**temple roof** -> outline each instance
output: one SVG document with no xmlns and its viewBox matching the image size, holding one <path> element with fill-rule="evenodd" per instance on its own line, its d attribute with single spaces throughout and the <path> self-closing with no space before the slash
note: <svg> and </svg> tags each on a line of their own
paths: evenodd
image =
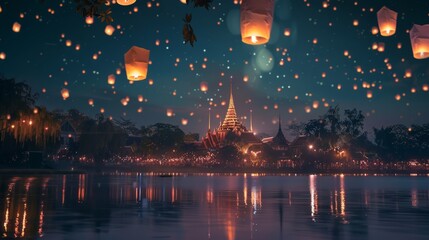
<svg viewBox="0 0 429 240">
<path fill-rule="evenodd" d="M 283 146 L 287 146 L 289 144 L 284 135 L 282 131 L 281 124 L 281 120 L 279 116 L 279 126 L 278 130 L 277 135 L 273 138 L 272 143 L 276 145 Z"/>
</svg>

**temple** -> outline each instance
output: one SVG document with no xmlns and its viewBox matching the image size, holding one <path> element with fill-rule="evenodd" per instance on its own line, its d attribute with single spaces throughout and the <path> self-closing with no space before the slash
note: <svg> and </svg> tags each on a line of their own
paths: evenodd
<svg viewBox="0 0 429 240">
<path fill-rule="evenodd" d="M 210 121 L 210 108 L 209 111 L 209 125 L 208 130 L 206 136 L 202 140 L 203 145 L 207 149 L 217 149 L 227 145 L 235 145 L 241 149 L 245 153 L 249 147 L 253 145 L 258 145 L 262 143 L 259 139 L 255 137 L 252 127 L 252 122 L 250 122 L 251 127 L 250 131 L 240 122 L 237 116 L 236 109 L 234 103 L 233 92 L 231 83 L 230 90 L 230 95 L 228 107 L 225 117 L 223 121 L 217 129 L 211 130 Z"/>
</svg>

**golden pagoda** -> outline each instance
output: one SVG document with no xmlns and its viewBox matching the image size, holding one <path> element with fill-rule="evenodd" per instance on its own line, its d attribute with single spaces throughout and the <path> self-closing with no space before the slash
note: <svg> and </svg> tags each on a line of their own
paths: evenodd
<svg viewBox="0 0 429 240">
<path fill-rule="evenodd" d="M 202 140 L 205 148 L 210 149 L 216 149 L 224 146 L 230 144 L 235 143 L 235 145 L 240 146 L 243 151 L 246 151 L 249 145 L 254 144 L 259 144 L 260 140 L 255 137 L 253 132 L 248 130 L 238 119 L 235 107 L 234 102 L 232 87 L 232 82 L 230 85 L 230 95 L 228 108 L 224 120 L 220 124 L 218 128 L 212 131 L 210 128 L 210 108 L 209 111 L 209 125 L 208 130 L 206 136 Z"/>
</svg>

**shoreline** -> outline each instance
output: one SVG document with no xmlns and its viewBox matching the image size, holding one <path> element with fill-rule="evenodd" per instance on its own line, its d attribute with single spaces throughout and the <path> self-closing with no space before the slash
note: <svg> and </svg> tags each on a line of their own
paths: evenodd
<svg viewBox="0 0 429 240">
<path fill-rule="evenodd" d="M 295 175 L 310 175 L 314 174 L 319 175 L 382 175 L 401 175 L 424 176 L 429 176 L 429 170 L 377 170 L 335 170 L 321 171 L 276 169 L 254 168 L 216 168 L 194 167 L 150 167 L 122 166 L 118 167 L 106 166 L 101 167 L 83 167 L 72 169 L 53 169 L 37 168 L 33 169 L 29 168 L 6 168 L 0 169 L 0 174 L 17 175 L 44 175 L 67 174 L 81 174 L 118 173 L 139 173 L 170 176 L 178 175 L 197 174 L 231 175 L 238 174 L 277 175 L 286 175 L 290 176 Z"/>
</svg>

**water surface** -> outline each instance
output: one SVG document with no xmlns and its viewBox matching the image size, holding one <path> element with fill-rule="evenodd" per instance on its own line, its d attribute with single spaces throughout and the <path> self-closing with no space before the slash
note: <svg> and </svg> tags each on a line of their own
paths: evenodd
<svg viewBox="0 0 429 240">
<path fill-rule="evenodd" d="M 248 174 L 225 176 L 201 174 L 202 175 L 164 177 L 135 173 L 130 174 L 95 174 L 16 176 L 4 175 L 0 176 L 0 208 L 1 234 L 3 238 L 56 239 L 242 239 L 421 239 L 429 239 L 429 177 L 392 176 L 261 176 Z"/>
</svg>

